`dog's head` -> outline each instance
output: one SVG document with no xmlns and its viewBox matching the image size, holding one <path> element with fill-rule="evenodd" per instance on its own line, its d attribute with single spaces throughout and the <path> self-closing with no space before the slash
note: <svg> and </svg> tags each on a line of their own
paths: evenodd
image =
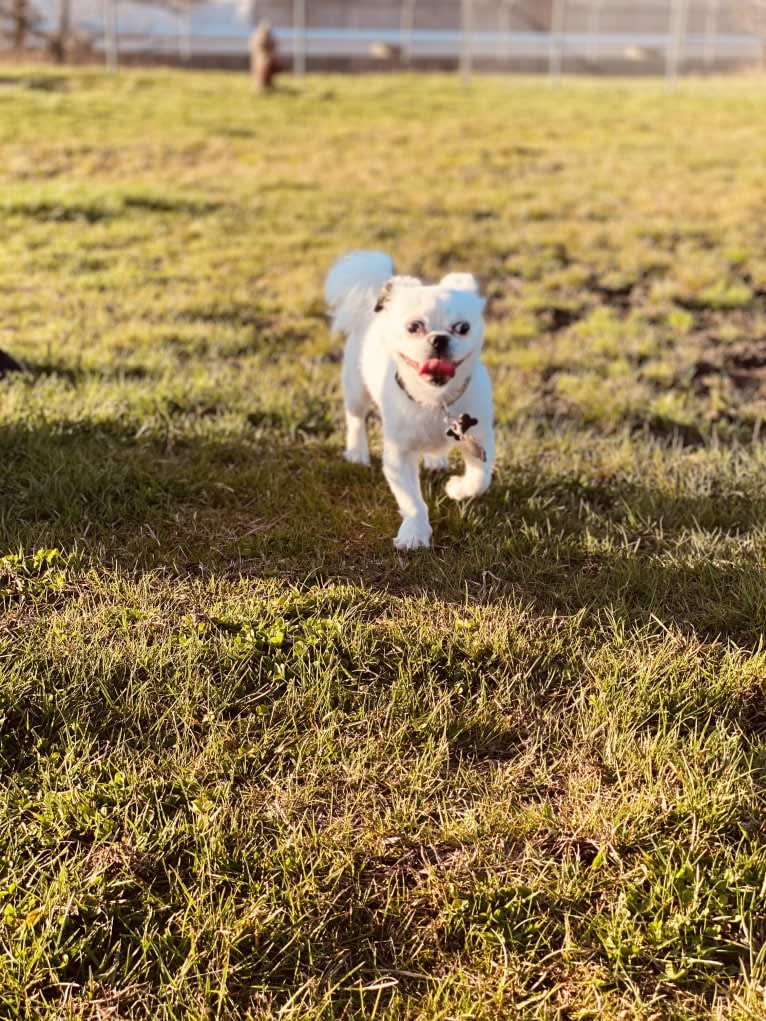
<svg viewBox="0 0 766 1021">
<path fill-rule="evenodd" d="M 477 281 L 471 274 L 453 273 L 446 276 L 436 285 L 425 285 L 413 277 L 394 277 L 385 285 L 378 298 L 375 310 L 386 322 L 384 337 L 402 379 L 423 394 L 422 386 L 435 393 L 444 388 L 445 398 L 453 380 L 457 387 L 470 374 L 472 362 L 481 350 L 484 334 L 482 316 L 484 302 L 479 293 Z"/>
</svg>

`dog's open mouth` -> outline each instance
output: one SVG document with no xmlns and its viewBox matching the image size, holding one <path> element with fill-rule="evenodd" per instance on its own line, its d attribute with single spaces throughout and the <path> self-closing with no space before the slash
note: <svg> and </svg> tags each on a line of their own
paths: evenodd
<svg viewBox="0 0 766 1021">
<path fill-rule="evenodd" d="M 456 370 L 463 360 L 455 361 L 444 358 L 431 358 L 420 364 L 414 360 L 400 353 L 399 356 L 406 365 L 417 372 L 418 376 L 425 381 L 437 386 L 443 386 L 455 376 Z"/>
<path fill-rule="evenodd" d="M 448 359 L 429 359 L 420 366 L 418 370 L 419 376 L 423 377 L 438 385 L 443 385 L 455 375 L 456 367 L 456 363 Z"/>
</svg>

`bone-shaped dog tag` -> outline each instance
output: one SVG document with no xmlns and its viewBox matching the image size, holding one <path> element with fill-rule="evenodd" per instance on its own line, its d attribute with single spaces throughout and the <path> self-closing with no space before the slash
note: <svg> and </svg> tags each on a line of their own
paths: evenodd
<svg viewBox="0 0 766 1021">
<path fill-rule="evenodd" d="M 472 437 L 467 435 L 468 430 L 478 423 L 477 419 L 467 413 L 463 413 L 449 425 L 446 431 L 446 435 L 456 440 L 463 448 L 465 454 L 486 462 L 486 452 L 483 446 Z"/>
<path fill-rule="evenodd" d="M 459 442 L 463 440 L 468 430 L 478 423 L 477 419 L 467 413 L 463 413 L 456 419 L 450 423 L 446 431 L 446 436 L 453 438 Z"/>
</svg>

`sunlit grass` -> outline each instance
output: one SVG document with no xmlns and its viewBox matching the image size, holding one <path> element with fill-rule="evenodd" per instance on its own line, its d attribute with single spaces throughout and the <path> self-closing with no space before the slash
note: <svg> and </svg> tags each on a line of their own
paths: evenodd
<svg viewBox="0 0 766 1021">
<path fill-rule="evenodd" d="M 672 96 L 658 82 L 570 81 L 557 91 L 533 79 L 476 79 L 467 90 L 448 76 L 312 77 L 255 98 L 245 76 L 33 70 L 6 73 L 0 86 L 0 344 L 28 370 L 0 383 L 0 1016 L 53 1018 L 542 1019 L 751 1020 L 766 1012 L 765 680 L 766 457 L 761 439 L 766 379 L 766 87 L 758 78 L 685 82 Z M 445 499 L 440 478 L 426 481 L 436 546 L 404 559 L 392 547 L 398 517 L 378 463 L 368 472 L 341 460 L 340 338 L 329 336 L 320 293 L 332 258 L 352 247 L 386 248 L 404 272 L 475 271 L 489 299 L 486 357 L 496 388 L 499 461 L 490 493 L 462 508 Z"/>
</svg>

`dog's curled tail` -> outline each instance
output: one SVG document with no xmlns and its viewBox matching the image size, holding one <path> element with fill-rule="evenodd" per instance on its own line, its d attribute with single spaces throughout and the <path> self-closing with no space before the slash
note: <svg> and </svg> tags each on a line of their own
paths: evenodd
<svg viewBox="0 0 766 1021">
<path fill-rule="evenodd" d="M 370 320 L 374 314 L 376 300 L 385 283 L 394 275 L 393 261 L 386 253 L 374 251 L 354 251 L 338 259 L 329 272 L 325 282 L 325 298 L 333 317 L 332 330 L 348 334 L 357 327 Z"/>
</svg>

